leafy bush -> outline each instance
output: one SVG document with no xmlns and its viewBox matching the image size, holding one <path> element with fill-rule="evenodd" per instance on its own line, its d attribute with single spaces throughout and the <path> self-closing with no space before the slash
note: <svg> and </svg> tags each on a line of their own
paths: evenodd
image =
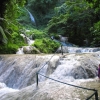
<svg viewBox="0 0 100 100">
<path fill-rule="evenodd" d="M 29 2 L 27 6 L 31 11 L 32 15 L 33 13 L 36 21 L 36 25 L 39 29 L 39 27 L 43 27 L 44 26 L 45 27 L 50 19 L 51 19 L 54 14 L 54 8 L 57 4 L 58 0 L 29 0 Z"/>
<path fill-rule="evenodd" d="M 60 45 L 59 43 L 51 40 L 52 39 L 46 38 L 42 38 L 44 39 L 36 39 L 34 44 L 32 45 L 34 46 L 39 50 L 41 51 L 39 52 L 46 53 L 54 53 Z"/>
<path fill-rule="evenodd" d="M 98 23 L 94 23 L 94 26 L 90 28 L 93 38 L 93 40 L 91 44 L 94 46 L 96 46 L 100 45 L 100 21 L 96 22 Z"/>
<path fill-rule="evenodd" d="M 0 47 L 0 54 L 15 54 L 18 49 L 18 45 L 14 44 L 10 44 L 9 42 L 9 44 L 1 46 Z"/>
<path fill-rule="evenodd" d="M 25 42 L 23 38 L 19 33 L 15 32 L 13 32 L 11 36 L 12 36 L 12 41 L 10 41 L 14 44 L 15 44 L 20 47 L 23 46 L 28 45 L 26 44 L 25 43 Z"/>
<path fill-rule="evenodd" d="M 21 35 L 16 32 L 14 32 L 11 34 L 11 38 L 7 44 L 2 44 L 0 47 L 0 54 L 15 54 L 19 47 L 26 45 L 28 45 L 24 43 L 23 37 L 19 36 Z"/>
<path fill-rule="evenodd" d="M 40 39 L 45 37 L 46 35 L 44 32 L 36 30 L 34 30 L 34 38 L 36 39 Z"/>
<path fill-rule="evenodd" d="M 55 7 L 55 16 L 53 17 L 52 18 L 49 22 L 47 26 L 47 30 L 49 34 L 54 33 L 59 34 L 63 34 L 61 35 L 69 37 L 69 42 L 73 43 L 77 45 L 82 46 L 84 45 L 84 41 L 86 38 L 90 41 L 91 36 L 89 28 L 93 25 L 94 21 L 95 18 L 93 14 L 94 14 L 94 11 L 91 9 L 89 9 L 89 5 L 83 0 L 79 1 L 81 0 L 77 0 L 71 1 L 72 0 L 67 0 L 66 2 L 61 5 L 57 7 Z"/>
<path fill-rule="evenodd" d="M 28 30 L 30 31 L 26 30 L 26 34 L 28 37 L 32 36 L 32 39 L 39 39 L 47 37 L 47 35 L 44 31 L 35 29 L 30 29 Z"/>
</svg>

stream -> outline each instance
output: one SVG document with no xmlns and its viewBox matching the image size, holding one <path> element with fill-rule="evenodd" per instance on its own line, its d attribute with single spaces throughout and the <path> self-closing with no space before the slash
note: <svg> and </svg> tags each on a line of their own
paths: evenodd
<svg viewBox="0 0 100 100">
<path fill-rule="evenodd" d="M 100 82 L 98 79 L 97 74 L 98 64 L 100 64 L 100 54 L 99 50 L 97 51 L 93 50 L 96 52 L 80 53 L 64 53 L 63 55 L 56 53 L 54 57 L 53 54 L 22 54 L 4 55 L 0 55 L 0 100 L 86 100 L 89 96 L 93 94 L 93 91 L 85 90 L 86 89 L 81 89 L 57 82 L 53 81 L 55 80 L 48 79 L 40 75 L 39 76 L 38 78 L 39 82 L 38 88 L 37 89 L 36 82 L 36 72 L 40 69 L 41 69 L 39 73 L 40 73 L 56 80 L 70 84 L 71 84 L 84 87 L 98 90 L 98 97 L 100 100 Z M 95 100 L 95 99 L 94 95 L 90 100 Z M 49 63 L 46 62 L 50 59 Z M 40 68 L 43 67 L 42 69 Z M 52 60 L 51 58 L 52 56 Z"/>
</svg>

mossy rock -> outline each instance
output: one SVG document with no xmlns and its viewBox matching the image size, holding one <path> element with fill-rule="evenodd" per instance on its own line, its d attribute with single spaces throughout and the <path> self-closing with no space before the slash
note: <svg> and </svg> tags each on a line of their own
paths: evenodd
<svg viewBox="0 0 100 100">
<path fill-rule="evenodd" d="M 23 46 L 23 52 L 26 54 L 40 54 L 41 52 L 36 48 L 32 46 Z"/>
</svg>

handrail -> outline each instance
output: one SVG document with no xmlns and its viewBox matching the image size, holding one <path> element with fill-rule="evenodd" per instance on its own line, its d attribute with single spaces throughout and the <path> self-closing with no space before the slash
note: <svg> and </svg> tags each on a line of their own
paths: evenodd
<svg viewBox="0 0 100 100">
<path fill-rule="evenodd" d="M 58 51 L 57 49 L 56 51 L 51 57 L 45 64 L 45 65 L 44 65 L 37 71 L 39 72 L 44 66 L 49 63 L 49 62 L 54 56 Z"/>
<path fill-rule="evenodd" d="M 93 91 L 95 92 L 85 100 L 88 100 L 94 96 L 95 94 L 95 100 L 98 100 L 98 91 L 97 90 L 88 88 L 75 85 L 63 82 L 49 77 L 44 75 L 40 73 L 39 73 L 42 68 L 47 64 L 49 63 L 49 62 L 52 58 L 58 50 L 54 53 L 54 55 L 52 56 L 51 57 L 48 61 L 47 61 L 45 65 L 42 66 L 40 70 L 38 70 L 36 74 L 36 78 L 37 88 L 38 86 L 38 74 L 47 78 L 55 81 L 61 83 L 75 87 L 88 90 Z M 61 50 L 63 56 L 63 49 L 61 44 Z"/>
<path fill-rule="evenodd" d="M 95 91 L 91 96 L 86 99 L 87 100 L 91 99 L 92 97 L 97 94 L 96 91 L 97 93 L 96 89 Z M 94 98 L 97 100 L 98 100 L 98 98 Z M 95 97 L 96 97 L 97 96 L 95 96 Z"/>
<path fill-rule="evenodd" d="M 84 89 L 89 90 L 95 91 L 95 89 L 91 89 L 83 87 L 78 86 L 71 84 L 66 83 L 55 79 L 51 78 L 40 73 L 38 73 L 38 74 L 47 78 L 55 81 L 58 82 L 72 86 Z"/>
</svg>

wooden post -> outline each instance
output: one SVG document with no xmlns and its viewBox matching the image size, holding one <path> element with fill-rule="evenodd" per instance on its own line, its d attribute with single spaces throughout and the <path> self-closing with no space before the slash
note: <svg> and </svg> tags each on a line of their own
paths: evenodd
<svg viewBox="0 0 100 100">
<path fill-rule="evenodd" d="M 99 100 L 98 97 L 98 93 L 96 89 L 95 91 L 95 100 Z"/>
<path fill-rule="evenodd" d="M 38 73 L 36 73 L 36 85 L 38 89 Z"/>
<path fill-rule="evenodd" d="M 61 44 L 61 52 L 63 56 L 63 48 Z"/>
</svg>

